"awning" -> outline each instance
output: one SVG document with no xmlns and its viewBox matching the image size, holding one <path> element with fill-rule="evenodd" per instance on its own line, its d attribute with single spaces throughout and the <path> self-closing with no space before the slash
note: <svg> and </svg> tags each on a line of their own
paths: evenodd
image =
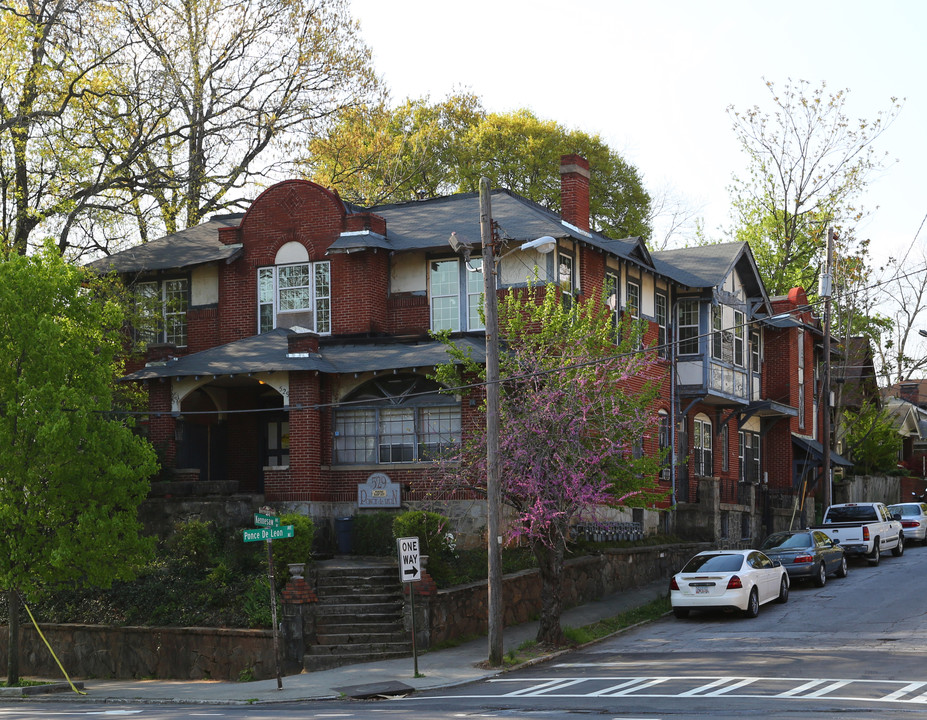
<svg viewBox="0 0 927 720">
<path fill-rule="evenodd" d="M 824 458 L 824 449 L 822 444 L 816 440 L 812 438 L 792 433 L 792 437 L 793 447 L 801 453 L 807 458 L 806 462 L 815 465 L 822 465 Z M 845 467 L 852 467 L 853 463 L 837 453 L 830 451 L 830 460 L 833 465 Z"/>
</svg>

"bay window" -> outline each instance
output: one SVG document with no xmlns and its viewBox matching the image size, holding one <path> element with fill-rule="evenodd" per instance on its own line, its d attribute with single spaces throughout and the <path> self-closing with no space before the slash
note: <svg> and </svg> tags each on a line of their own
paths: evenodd
<svg viewBox="0 0 927 720">
<path fill-rule="evenodd" d="M 334 412 L 334 463 L 339 464 L 361 464 L 402 463 L 437 459 L 455 451 L 461 440 L 461 416 L 459 403 L 452 397 L 442 394 L 438 384 L 421 377 L 409 375 L 370 380 L 344 400 L 350 404 Z"/>
</svg>

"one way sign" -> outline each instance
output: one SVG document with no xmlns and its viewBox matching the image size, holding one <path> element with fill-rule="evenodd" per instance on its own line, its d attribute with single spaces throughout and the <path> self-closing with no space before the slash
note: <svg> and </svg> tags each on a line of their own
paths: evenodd
<svg viewBox="0 0 927 720">
<path fill-rule="evenodd" d="M 401 582 L 415 582 L 421 580 L 421 566 L 419 550 L 419 537 L 408 537 L 404 538 L 397 538 Z"/>
</svg>

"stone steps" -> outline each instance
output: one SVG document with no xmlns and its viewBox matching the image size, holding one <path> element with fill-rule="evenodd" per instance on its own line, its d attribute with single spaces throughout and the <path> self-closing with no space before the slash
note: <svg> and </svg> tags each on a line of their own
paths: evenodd
<svg viewBox="0 0 927 720">
<path fill-rule="evenodd" d="M 355 565 L 349 567 L 319 568 L 316 577 L 316 592 L 319 601 L 315 608 L 316 644 L 308 648 L 304 657 L 305 671 L 321 670 L 347 664 L 410 656 L 412 650 L 410 633 L 403 628 L 403 593 L 397 570 L 394 565 L 365 566 Z"/>
</svg>

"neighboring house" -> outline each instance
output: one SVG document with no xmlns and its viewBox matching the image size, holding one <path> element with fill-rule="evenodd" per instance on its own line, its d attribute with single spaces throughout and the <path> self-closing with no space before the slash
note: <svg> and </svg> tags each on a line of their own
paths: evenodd
<svg viewBox="0 0 927 720">
<path fill-rule="evenodd" d="M 913 474 L 922 477 L 927 477 L 927 410 L 907 400 L 894 397 L 887 397 L 884 401 L 884 409 L 893 422 L 898 433 L 902 438 L 902 445 L 899 455 L 899 463 L 906 468 Z"/>
<path fill-rule="evenodd" d="M 352 513 L 359 507 L 395 507 L 426 499 L 431 461 L 482 421 L 478 390 L 448 396 L 428 376 L 448 355 L 428 331 L 447 330 L 477 358 L 483 357 L 485 340 L 479 314 L 483 282 L 477 250 L 468 264 L 449 244 L 450 235 L 480 246 L 479 196 L 466 194 L 366 209 L 347 205 L 333 192 L 309 181 L 291 180 L 267 188 L 243 214 L 218 216 L 203 224 L 94 262 L 95 269 L 116 271 L 135 291 L 149 314 L 134 333 L 147 346 L 147 357 L 127 377 L 148 387 L 150 413 L 143 425 L 169 473 L 220 483 L 225 492 L 300 507 L 321 521 Z M 700 479 L 717 478 L 722 502 L 745 504 L 757 496 L 743 489 L 761 482 L 790 498 L 814 465 L 815 422 L 815 329 L 796 299 L 769 300 L 747 243 L 736 243 L 650 253 L 640 238 L 611 239 L 589 229 L 589 163 L 572 154 L 561 160 L 562 211 L 559 215 L 504 189 L 492 191 L 492 214 L 506 253 L 499 266 L 500 291 L 523 285 L 535 274 L 578 302 L 606 296 L 610 308 L 648 321 L 643 343 L 661 358 L 651 380 L 660 383 L 660 426 L 640 441 L 642 453 L 674 448 L 660 481 L 681 502 L 696 502 Z M 518 249 L 521 243 L 547 235 L 557 240 L 551 252 Z M 648 378 L 637 378 L 627 388 L 632 391 Z"/>
<path fill-rule="evenodd" d="M 813 313 L 803 288 L 793 288 L 787 295 L 770 299 L 775 314 L 767 320 L 766 343 L 766 371 L 764 375 L 764 388 L 766 396 L 791 408 L 786 422 L 775 422 L 768 430 L 768 444 L 777 449 L 770 462 L 770 485 L 783 489 L 787 486 L 781 480 L 790 477 L 792 489 L 803 497 L 821 485 L 824 453 L 821 392 L 823 355 L 823 331 L 820 320 Z M 832 450 L 831 463 L 833 469 L 850 467 L 852 463 Z M 832 421 L 829 447 L 833 448 L 834 425 Z"/>
</svg>

